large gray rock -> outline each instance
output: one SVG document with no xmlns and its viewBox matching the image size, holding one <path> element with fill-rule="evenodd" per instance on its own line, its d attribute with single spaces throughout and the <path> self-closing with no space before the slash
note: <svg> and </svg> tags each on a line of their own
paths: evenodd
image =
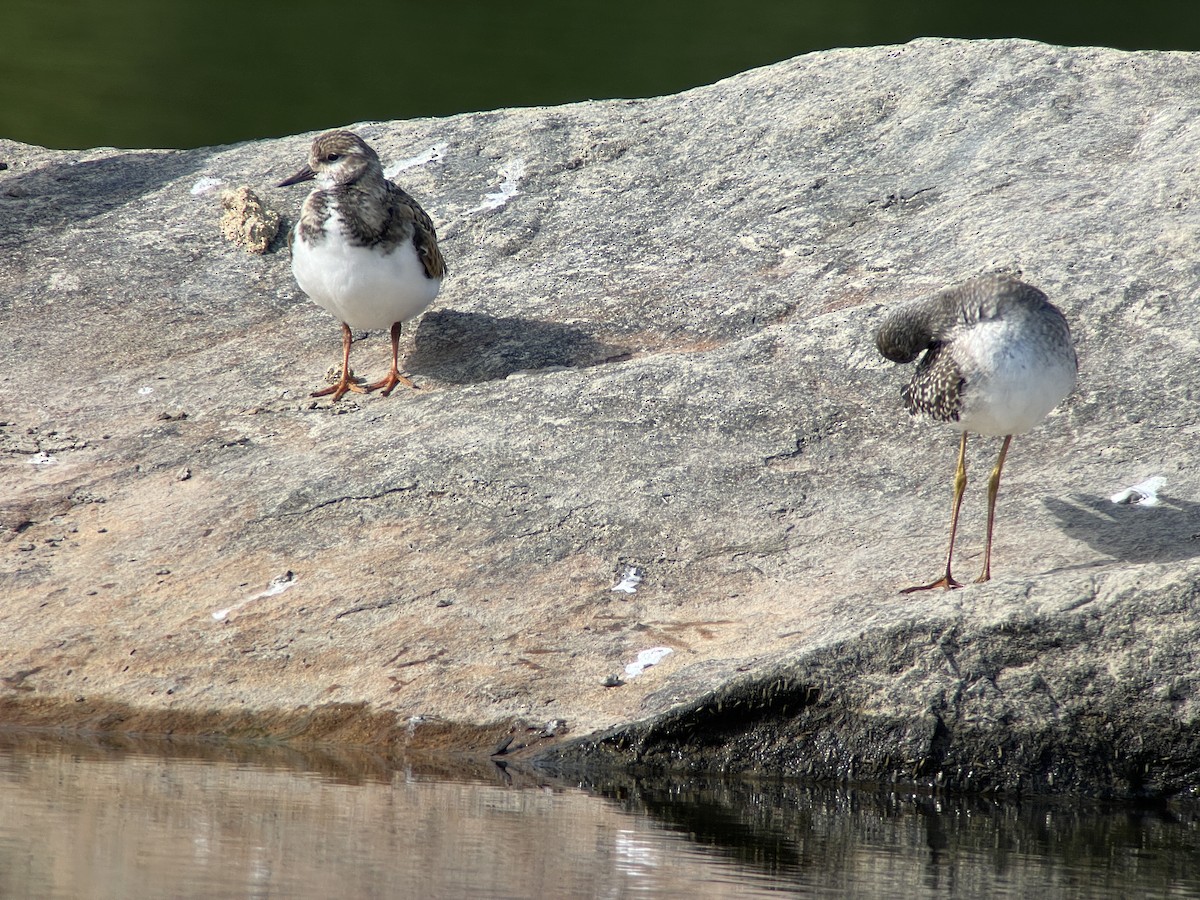
<svg viewBox="0 0 1200 900">
<path fill-rule="evenodd" d="M 311 135 L 196 151 L 52 151 L 0 141 L 0 302 L 2 306 L 0 714 L 8 723 L 484 747 L 507 732 L 564 768 L 603 760 L 929 782 L 971 788 L 1173 794 L 1196 787 L 1200 545 L 1197 472 L 1200 56 L 925 39 L 905 46 L 816 53 L 676 96 L 356 126 L 437 221 L 452 275 L 436 305 L 406 333 L 405 364 L 422 391 L 318 403 L 307 396 L 339 356 L 338 325 L 295 288 L 280 240 L 258 257 L 221 237 L 219 188 L 248 186 L 291 221 L 304 191 L 271 187 L 302 162 Z M 997 267 L 1039 285 L 1069 316 L 1082 361 L 1079 387 L 1039 430 L 1015 439 L 1001 491 L 992 584 L 901 598 L 898 588 L 934 577 L 943 559 L 956 433 L 909 420 L 898 399 L 908 372 L 879 358 L 871 333 L 885 307 Z M 972 578 L 981 558 L 984 476 L 998 441 L 973 442 L 958 573 Z M 1165 477 L 1158 506 L 1114 505 L 1109 496 L 1151 476 Z M 355 346 L 355 368 L 371 378 L 384 374 L 387 340 L 376 334 Z M 640 676 L 622 675 L 640 651 L 675 651 Z M 632 566 L 645 578 L 631 595 L 611 590 Z"/>
</svg>

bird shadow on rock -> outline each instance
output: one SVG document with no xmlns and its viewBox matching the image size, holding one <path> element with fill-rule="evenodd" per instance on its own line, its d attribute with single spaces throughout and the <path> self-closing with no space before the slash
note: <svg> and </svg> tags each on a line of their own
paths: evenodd
<svg viewBox="0 0 1200 900">
<path fill-rule="evenodd" d="M 1083 541 L 1095 550 L 1119 560 L 1130 562 L 1164 562 L 1179 561 L 1200 556 L 1200 503 L 1159 496 L 1160 504 L 1153 506 L 1114 503 L 1108 498 L 1075 494 L 1065 498 L 1044 497 L 1043 503 L 1058 520 L 1064 533 Z"/>
<path fill-rule="evenodd" d="M 114 155 L 90 161 L 56 163 L 28 171 L 10 169 L 0 173 L 0 247 L 15 247 L 32 239 L 31 229 L 60 227 L 81 222 L 113 210 L 201 167 L 205 158 L 202 154 L 186 151 L 175 153 L 134 153 L 114 151 Z"/>
<path fill-rule="evenodd" d="M 452 384 L 470 384 L 505 378 L 515 373 L 560 368 L 578 368 L 630 358 L 631 353 L 627 348 L 604 343 L 582 329 L 557 323 L 517 317 L 497 317 L 486 314 L 448 310 L 439 310 L 425 314 L 416 330 L 412 350 L 407 354 L 406 365 L 409 370 Z"/>
</svg>

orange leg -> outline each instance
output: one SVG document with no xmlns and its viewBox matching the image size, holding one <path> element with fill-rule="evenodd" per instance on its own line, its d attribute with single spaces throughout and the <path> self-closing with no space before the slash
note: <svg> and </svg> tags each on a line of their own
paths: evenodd
<svg viewBox="0 0 1200 900">
<path fill-rule="evenodd" d="M 975 583 L 982 583 L 990 580 L 990 562 L 996 501 L 1001 473 L 1011 441 L 1013 435 L 1009 435 L 1005 438 L 989 480 L 987 525 L 984 564 L 982 573 Z"/>
<path fill-rule="evenodd" d="M 388 375 L 383 379 L 367 386 L 367 390 L 374 390 L 381 389 L 382 396 L 388 396 L 397 384 L 402 384 L 417 391 L 418 387 L 410 379 L 400 373 L 398 369 L 398 353 L 401 330 L 401 322 L 396 322 L 391 327 L 390 335 L 391 341 L 391 365 Z"/>
<path fill-rule="evenodd" d="M 366 393 L 369 389 L 358 384 L 350 368 L 349 361 L 352 338 L 352 332 L 348 325 L 342 322 L 343 338 L 343 362 L 341 378 L 336 384 L 312 393 L 311 397 L 320 397 L 332 394 L 332 401 L 337 402 L 346 392 Z"/>
<path fill-rule="evenodd" d="M 958 520 L 963 495 L 967 481 L 965 462 L 965 455 L 967 443 L 967 432 L 963 431 L 954 483 L 954 493 L 950 531 L 950 539 L 945 574 L 939 579 L 929 584 L 913 586 L 902 590 L 900 594 L 905 594 L 938 588 L 951 589 L 961 587 L 961 583 L 955 580 L 951 574 L 951 566 Z"/>
</svg>

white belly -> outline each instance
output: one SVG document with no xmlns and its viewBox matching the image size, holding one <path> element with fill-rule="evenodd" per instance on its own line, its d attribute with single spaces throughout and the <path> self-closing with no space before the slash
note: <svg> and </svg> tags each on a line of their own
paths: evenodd
<svg viewBox="0 0 1200 900">
<path fill-rule="evenodd" d="M 1075 357 L 1069 346 L 1054 342 L 1041 344 L 1025 335 L 1022 341 L 1005 341 L 1004 329 L 1010 327 L 998 322 L 976 327 L 969 340 L 971 353 L 982 365 L 979 372 L 968 372 L 959 421 L 952 424 L 961 430 L 988 435 L 1000 436 L 1025 433 L 1035 426 L 1073 389 L 1076 378 Z"/>
<path fill-rule="evenodd" d="M 368 330 L 388 330 L 395 323 L 409 320 L 420 314 L 432 303 L 440 288 L 440 280 L 428 278 L 412 242 L 407 242 L 385 255 L 379 249 L 349 245 L 335 232 L 315 245 L 296 239 L 293 244 L 292 269 L 298 284 L 313 301 L 352 328 Z"/>
</svg>

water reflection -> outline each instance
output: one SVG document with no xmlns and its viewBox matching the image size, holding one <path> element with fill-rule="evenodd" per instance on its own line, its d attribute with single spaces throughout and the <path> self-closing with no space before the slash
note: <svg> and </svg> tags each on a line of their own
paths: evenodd
<svg viewBox="0 0 1200 900">
<path fill-rule="evenodd" d="M 612 897 L 638 896 L 749 897 L 808 892 L 869 896 L 1027 896 L 1037 891 L 1089 897 L 1200 896 L 1200 822 L 1193 807 L 1148 812 L 1086 804 L 1021 805 L 805 786 L 791 782 L 649 781 L 619 774 L 587 785 L 567 785 L 515 768 L 427 757 L 398 761 L 367 753 L 200 745 L 171 749 L 122 739 L 92 742 L 0 733 L 0 896 L 79 897 L 183 896 Z"/>
<path fill-rule="evenodd" d="M 905 792 L 816 788 L 792 782 L 706 782 L 694 779 L 673 786 L 630 782 L 601 791 L 631 814 L 649 816 L 711 854 L 777 884 L 792 885 L 853 896 L 1030 896 L 1039 890 L 1065 891 L 1067 896 L 1126 897 L 1134 891 L 1147 896 L 1200 896 L 1200 809 L 1187 805 L 1168 810 L 1079 801 L 1002 802 L 983 798 L 942 798 Z"/>
</svg>

